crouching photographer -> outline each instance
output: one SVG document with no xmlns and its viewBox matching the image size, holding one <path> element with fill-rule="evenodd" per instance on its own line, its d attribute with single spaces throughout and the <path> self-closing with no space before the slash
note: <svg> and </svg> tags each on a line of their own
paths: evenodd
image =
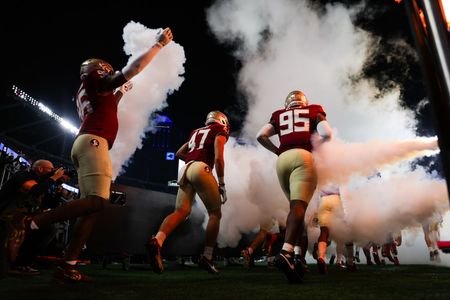
<svg viewBox="0 0 450 300">
<path fill-rule="evenodd" d="M 25 239 L 25 230 L 21 231 L 14 230 L 14 228 L 23 227 L 24 220 L 37 211 L 41 205 L 44 198 L 51 186 L 57 184 L 61 184 L 70 179 L 65 173 L 63 168 L 54 169 L 52 162 L 42 159 L 35 161 L 30 170 L 23 170 L 15 173 L 4 185 L 0 191 L 0 276 L 5 276 L 9 268 L 15 268 L 15 264 L 19 251 L 19 247 Z"/>
</svg>

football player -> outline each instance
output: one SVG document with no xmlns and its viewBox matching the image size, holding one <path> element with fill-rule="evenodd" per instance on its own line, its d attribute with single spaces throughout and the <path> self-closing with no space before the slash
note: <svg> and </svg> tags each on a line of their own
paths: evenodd
<svg viewBox="0 0 450 300">
<path fill-rule="evenodd" d="M 206 230 L 205 249 L 198 262 L 200 267 L 213 274 L 219 273 L 212 259 L 214 248 L 219 230 L 221 215 L 221 205 L 227 201 L 224 177 L 224 146 L 229 136 L 229 123 L 226 115 L 219 111 L 212 111 L 207 115 L 205 126 L 192 131 L 188 141 L 180 147 L 175 156 L 185 161 L 185 166 L 180 170 L 178 182 L 179 186 L 174 212 L 167 216 L 162 223 L 156 235 L 146 244 L 151 266 L 154 272 L 160 274 L 164 269 L 161 253 L 161 248 L 165 240 L 175 229 L 181 223 L 190 215 L 196 192 L 207 209 L 209 218 Z M 215 168 L 218 182 L 211 171 Z"/>
<path fill-rule="evenodd" d="M 243 259 L 243 265 L 246 270 L 254 266 L 254 261 L 253 254 L 255 250 L 262 246 L 266 239 L 267 235 L 271 234 L 270 235 L 279 233 L 279 229 L 277 220 L 275 218 L 271 218 L 260 224 L 260 228 L 258 232 L 253 240 L 250 245 L 241 252 Z M 267 245 L 266 250 L 268 258 L 271 256 L 271 246 Z"/>
<path fill-rule="evenodd" d="M 286 98 L 284 108 L 273 112 L 269 122 L 261 128 L 257 135 L 258 142 L 267 149 L 278 156 L 276 167 L 277 175 L 281 186 L 290 203 L 290 210 L 287 217 L 285 238 L 282 249 L 275 259 L 275 264 L 286 276 L 291 283 L 298 283 L 302 281 L 301 276 L 295 269 L 294 262 L 294 247 L 295 243 L 303 232 L 305 211 L 317 185 L 317 176 L 313 160 L 311 138 L 313 133 L 318 132 L 323 141 L 331 138 L 332 131 L 326 119 L 326 113 L 320 105 L 309 104 L 304 93 L 296 90 L 289 93 Z M 274 135 L 278 135 L 280 143 L 279 148 L 269 139 Z"/>
<path fill-rule="evenodd" d="M 387 259 L 396 265 L 397 265 L 401 264 L 399 263 L 397 247 L 400 244 L 397 244 L 397 238 L 395 238 L 399 236 L 399 233 L 393 234 L 395 233 L 389 232 L 387 235 L 385 243 L 382 244 L 381 251 L 382 257 Z M 401 237 L 401 231 L 400 233 L 400 239 Z"/>
<path fill-rule="evenodd" d="M 318 255 L 317 262 L 319 273 L 326 274 L 327 270 L 325 260 L 326 249 L 329 241 L 331 220 L 334 216 L 343 215 L 344 213 L 341 201 L 339 187 L 335 185 L 328 185 L 321 188 L 318 212 L 318 218 L 320 229 L 320 234 L 318 240 Z M 356 267 L 354 264 L 353 250 L 353 243 L 348 241 L 345 245 L 346 249 L 346 264 L 344 264 L 342 260 L 344 246 L 339 242 L 336 241 L 337 247 L 336 246 L 337 258 L 337 266 L 345 268 L 350 271 L 354 271 Z"/>
<path fill-rule="evenodd" d="M 371 259 L 371 251 L 372 253 L 375 264 L 379 265 L 383 265 L 385 264 L 385 260 L 382 258 L 380 258 L 379 251 L 380 246 L 376 243 L 371 241 L 364 247 L 363 246 L 364 255 L 365 253 L 367 265 L 373 265 L 373 263 Z M 372 248 L 372 252 L 371 250 Z"/>
<path fill-rule="evenodd" d="M 424 233 L 424 237 L 429 253 L 430 261 L 440 262 L 439 252 L 437 244 L 440 238 L 440 228 L 442 225 L 443 220 L 441 215 L 439 213 L 435 213 L 429 221 L 422 224 L 422 228 Z"/>
<path fill-rule="evenodd" d="M 109 151 L 113 146 L 118 130 L 118 120 L 117 111 L 118 103 L 123 94 L 131 87 L 127 82 L 144 69 L 152 60 L 173 38 L 170 28 L 165 28 L 157 38 L 157 42 L 137 57 L 120 71 L 115 71 L 109 63 L 101 59 L 95 58 L 88 59 L 81 64 L 80 71 L 81 84 L 76 95 L 76 100 L 78 112 L 81 122 L 81 127 L 72 147 L 71 157 L 78 174 L 78 181 L 80 189 L 80 199 L 70 201 L 66 205 L 35 216 L 28 221 L 24 219 L 15 229 L 16 233 L 37 229 L 48 224 L 74 218 L 79 218 L 72 238 L 65 254 L 65 259 L 58 265 L 54 277 L 64 282 L 74 282 L 91 281 L 90 278 L 80 273 L 76 267 L 78 257 L 91 232 L 98 212 L 102 210 L 110 197 L 110 185 L 112 177 L 112 166 Z"/>
</svg>

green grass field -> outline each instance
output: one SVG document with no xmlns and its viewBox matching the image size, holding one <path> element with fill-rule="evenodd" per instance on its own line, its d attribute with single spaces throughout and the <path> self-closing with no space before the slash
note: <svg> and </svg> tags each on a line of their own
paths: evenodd
<svg viewBox="0 0 450 300">
<path fill-rule="evenodd" d="M 146 265 L 132 265 L 128 271 L 122 270 L 121 265 L 113 264 L 104 269 L 100 263 L 81 267 L 84 273 L 93 277 L 96 282 L 79 284 L 63 284 L 52 281 L 53 268 L 43 269 L 41 276 L 25 277 L 7 277 L 0 280 L 0 300 L 15 299 L 74 299 L 78 300 L 93 299 L 123 300 L 142 299 L 297 299 L 396 299 L 450 299 L 450 268 L 426 265 L 374 266 L 358 265 L 359 269 L 353 274 L 329 265 L 329 275 L 319 275 L 315 265 L 310 265 L 311 273 L 306 274 L 304 283 L 299 285 L 288 284 L 283 274 L 277 270 L 258 265 L 250 270 L 245 270 L 240 266 L 226 266 L 219 264 L 221 275 L 212 275 L 194 266 L 184 266 L 176 265 L 168 266 L 162 275 L 153 274 Z"/>
</svg>

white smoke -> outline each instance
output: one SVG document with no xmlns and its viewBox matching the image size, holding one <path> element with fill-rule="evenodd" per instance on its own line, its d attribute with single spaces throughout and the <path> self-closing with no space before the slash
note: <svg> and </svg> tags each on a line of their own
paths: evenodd
<svg viewBox="0 0 450 300">
<path fill-rule="evenodd" d="M 330 227 L 337 240 L 344 241 L 351 235 L 356 242 L 364 244 L 371 241 L 383 244 L 389 232 L 398 232 L 409 227 L 416 227 L 428 221 L 436 212 L 442 215 L 448 210 L 447 189 L 445 180 L 430 177 L 421 167 L 408 173 L 395 175 L 382 173 L 369 179 L 364 179 L 357 183 L 341 188 L 341 197 L 343 206 L 346 213 L 344 219 L 336 218 Z"/>
<path fill-rule="evenodd" d="M 234 56 L 243 64 L 238 76 L 238 85 L 248 102 L 248 112 L 244 127 L 244 137 L 254 141 L 256 132 L 268 121 L 272 112 L 283 106 L 285 96 L 292 90 L 302 90 L 312 103 L 322 105 L 327 113 L 327 118 L 335 132 L 335 140 L 315 154 L 319 162 L 321 180 L 358 186 L 352 176 L 356 173 L 367 176 L 377 172 L 397 177 L 384 176 L 377 179 L 361 181 L 358 189 L 348 189 L 347 199 L 355 199 L 352 203 L 354 211 L 363 212 L 372 215 L 377 211 L 374 205 L 384 211 L 377 216 L 385 231 L 396 229 L 400 226 L 412 226 L 434 211 L 444 210 L 448 199 L 444 181 L 420 176 L 410 168 L 411 158 L 429 154 L 426 150 L 436 150 L 436 139 L 425 140 L 415 136 L 417 121 L 413 111 L 402 106 L 399 89 L 395 88 L 383 93 L 369 79 L 351 80 L 360 74 L 364 63 L 377 44 L 377 39 L 353 25 L 352 18 L 358 7 L 350 9 L 338 4 L 327 5 L 323 11 L 317 10 L 309 0 L 249 0 L 245 1 L 224 0 L 215 2 L 207 11 L 208 24 L 219 41 L 235 46 Z M 273 215 L 285 220 L 288 205 L 276 178 L 274 165 L 276 157 L 260 146 L 235 146 L 230 139 L 225 150 L 225 178 L 230 201 L 224 206 L 219 239 L 219 245 L 237 245 L 240 235 L 258 227 L 258 221 Z M 349 222 L 363 226 L 361 219 L 370 215 L 353 213 L 349 207 Z M 396 43 L 401 47 L 409 47 L 404 43 Z M 399 164 L 393 164 L 406 159 L 410 160 Z M 370 237 L 376 239 L 380 233 Z"/>
<path fill-rule="evenodd" d="M 113 165 L 113 180 L 118 175 L 123 172 L 134 152 L 142 147 L 142 141 L 146 133 L 154 129 L 154 125 L 151 121 L 151 113 L 166 106 L 166 102 L 167 95 L 172 93 L 180 87 L 183 81 L 185 55 L 183 47 L 173 41 L 160 50 L 160 51 L 149 65 L 139 74 L 132 79 L 133 85 L 133 89 L 124 95 L 119 105 L 118 111 L 119 123 L 119 129 L 116 141 L 110 152 Z M 150 29 L 139 23 L 131 21 L 124 27 L 123 34 L 123 38 L 125 43 L 124 48 L 125 53 L 129 55 L 128 64 L 132 61 L 140 54 L 152 46 L 156 41 L 159 29 Z"/>
<path fill-rule="evenodd" d="M 395 141 L 381 140 L 373 140 L 362 143 L 347 143 L 337 138 L 335 138 L 325 143 L 320 144 L 318 140 L 318 136 L 314 136 L 315 142 L 314 158 L 319 176 L 319 186 L 332 183 L 337 184 L 344 184 L 348 182 L 352 176 L 356 175 L 367 176 L 371 176 L 381 168 L 398 162 L 404 160 L 434 154 L 438 151 L 437 138 L 418 138 L 410 140 Z"/>
<path fill-rule="evenodd" d="M 243 146 L 237 144 L 234 138 L 230 137 L 225 147 L 224 154 L 225 164 L 225 180 L 227 187 L 228 202 L 222 208 L 222 217 L 219 237 L 218 242 L 219 246 L 225 246 L 236 247 L 241 237 L 242 233 L 249 233 L 269 218 L 276 218 L 281 224 L 285 223 L 286 215 L 289 208 L 289 204 L 283 193 L 276 177 L 275 168 L 276 156 L 262 148 L 249 145 Z"/>
</svg>

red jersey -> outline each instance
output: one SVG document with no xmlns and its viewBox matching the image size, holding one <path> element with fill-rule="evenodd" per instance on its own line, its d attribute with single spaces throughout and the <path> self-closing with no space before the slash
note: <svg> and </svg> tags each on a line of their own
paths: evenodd
<svg viewBox="0 0 450 300">
<path fill-rule="evenodd" d="M 317 115 L 321 114 L 326 115 L 323 109 L 320 105 L 310 105 L 302 107 L 295 106 L 285 109 L 281 109 L 274 112 L 271 117 L 270 121 L 279 137 L 280 143 L 280 153 L 293 148 L 301 148 L 310 151 L 312 150 L 311 137 L 312 133 L 316 130 L 317 125 L 320 120 Z"/>
<path fill-rule="evenodd" d="M 81 85 L 76 95 L 77 108 L 81 123 L 79 134 L 93 134 L 105 138 L 108 142 L 110 150 L 113 146 L 118 130 L 118 119 L 117 112 L 118 100 L 113 92 L 115 88 L 120 86 L 126 82 L 124 75 L 117 77 L 113 83 L 111 77 L 100 72 L 92 72 L 82 80 Z M 98 92 L 102 90 L 107 92 Z"/>
<path fill-rule="evenodd" d="M 215 139 L 217 135 L 224 135 L 228 140 L 229 132 L 228 127 L 218 123 L 212 123 L 206 126 L 192 131 L 188 144 L 188 148 L 189 150 L 186 156 L 185 161 L 187 163 L 194 160 L 197 161 L 201 161 L 205 163 L 213 170 L 214 163 L 215 151 L 214 149 Z"/>
</svg>

